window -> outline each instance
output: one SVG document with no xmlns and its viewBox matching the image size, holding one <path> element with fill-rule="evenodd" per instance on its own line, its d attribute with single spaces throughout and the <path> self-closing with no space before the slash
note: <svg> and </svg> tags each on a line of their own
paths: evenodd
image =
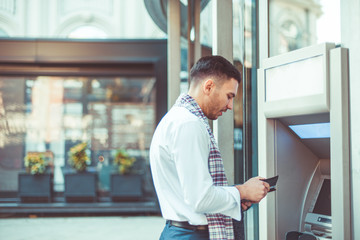
<svg viewBox="0 0 360 240">
<path fill-rule="evenodd" d="M 14 169 L 22 169 L 22 160 L 27 152 L 40 152 L 51 151 L 54 155 L 54 183 L 55 191 L 63 191 L 63 179 L 61 168 L 67 166 L 68 152 L 71 147 L 81 142 L 88 142 L 93 168 L 97 167 L 99 155 L 105 156 L 104 168 L 111 168 L 112 160 L 116 151 L 123 148 L 128 150 L 132 156 L 147 158 L 151 139 L 155 124 L 155 79 L 151 77 L 99 77 L 83 76 L 79 77 L 47 76 L 30 77 L 22 76 L 20 77 L 0 77 L 0 107 L 1 111 L 0 138 L 1 151 L 0 156 L 1 162 L 12 163 L 10 167 Z M 100 187 L 104 190 L 108 190 L 109 186 L 105 178 L 100 178 Z"/>
<path fill-rule="evenodd" d="M 319 43 L 328 42 L 340 43 L 340 0 L 330 1 L 325 0 L 301 2 L 292 0 L 286 1 L 271 0 L 269 3 L 269 45 L 270 57 Z"/>
<path fill-rule="evenodd" d="M 9 50 L 0 66 L 1 73 L 0 78 L 0 197 L 16 197 L 18 188 L 18 174 L 25 170 L 24 157 L 29 152 L 40 152 L 51 151 L 54 157 L 54 188 L 56 196 L 53 201 L 62 201 L 64 187 L 63 168 L 68 168 L 68 150 L 80 142 L 87 142 L 89 155 L 92 162 L 89 170 L 98 174 L 98 201 L 109 201 L 109 177 L 117 168 L 111 163 L 118 150 L 125 149 L 131 156 L 136 158 L 136 165 L 143 174 L 143 196 L 150 201 L 156 201 L 149 168 L 148 153 L 151 138 L 156 124 L 166 112 L 167 107 L 166 96 L 166 55 L 166 40 L 143 40 L 115 42 L 111 40 L 97 41 L 79 40 L 75 41 L 17 40 L 4 40 L 0 41 L 0 48 L 6 46 Z M 15 63 L 11 59 L 18 54 L 17 49 L 28 49 Z M 67 49 L 67 51 L 58 51 L 58 49 Z"/>
</svg>

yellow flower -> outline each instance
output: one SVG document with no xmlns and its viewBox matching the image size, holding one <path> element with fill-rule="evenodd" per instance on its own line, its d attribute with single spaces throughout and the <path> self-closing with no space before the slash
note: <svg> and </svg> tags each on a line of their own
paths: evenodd
<svg viewBox="0 0 360 240">
<path fill-rule="evenodd" d="M 127 174 L 131 172 L 132 170 L 133 165 L 136 160 L 134 157 L 130 157 L 126 151 L 124 150 L 118 150 L 115 156 L 113 163 L 118 166 L 118 170 L 120 174 Z"/>
<path fill-rule="evenodd" d="M 88 156 L 86 151 L 87 149 L 87 143 L 85 142 L 78 144 L 71 148 L 70 149 L 68 153 L 69 156 L 68 163 L 74 168 L 78 171 L 85 171 L 88 165 L 90 165 L 91 161 Z"/>
<path fill-rule="evenodd" d="M 45 158 L 43 154 L 35 152 L 33 153 L 32 154 L 31 152 L 27 154 L 24 159 L 24 164 L 27 169 L 27 171 L 31 173 L 32 174 L 43 174 L 46 170 L 47 165 L 48 167 L 48 162 Z"/>
</svg>

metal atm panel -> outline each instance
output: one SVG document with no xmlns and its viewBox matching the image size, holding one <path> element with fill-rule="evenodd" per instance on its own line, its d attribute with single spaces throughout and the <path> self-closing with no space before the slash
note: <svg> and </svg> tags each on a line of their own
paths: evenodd
<svg viewBox="0 0 360 240">
<path fill-rule="evenodd" d="M 306 232 L 314 236 L 318 239 L 351 239 L 350 232 L 349 167 L 348 105 L 347 50 L 342 48 L 335 48 L 334 44 L 326 43 L 301 49 L 264 60 L 263 68 L 258 70 L 258 107 L 259 175 L 266 177 L 280 175 L 276 192 L 270 193 L 259 205 L 259 211 L 260 239 L 285 239 L 286 233 L 290 231 Z M 330 126 L 327 136 L 306 137 L 300 135 L 295 130 L 300 124 L 318 126 L 323 125 Z M 305 86 L 298 82 L 305 78 L 310 78 L 302 82 Z M 313 84 L 315 89 L 310 89 Z"/>
<path fill-rule="evenodd" d="M 276 147 L 275 158 L 277 159 L 275 168 L 279 176 L 279 180 L 277 186 L 276 206 L 278 214 L 278 220 L 277 231 L 279 236 L 284 236 L 290 230 L 297 230 L 299 227 L 299 220 L 302 213 L 303 197 L 306 193 L 307 186 L 315 168 L 319 161 L 319 158 L 305 145 L 301 141 L 298 137 L 293 134 L 289 128 L 285 126 L 277 119 L 275 122 L 275 139 Z"/>
</svg>

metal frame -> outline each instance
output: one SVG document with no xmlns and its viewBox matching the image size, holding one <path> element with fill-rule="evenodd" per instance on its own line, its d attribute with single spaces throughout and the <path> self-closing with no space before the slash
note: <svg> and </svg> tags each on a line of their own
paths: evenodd
<svg viewBox="0 0 360 240">
<path fill-rule="evenodd" d="M 301 61 L 306 61 L 315 57 L 323 57 L 323 74 L 324 78 L 321 80 L 324 88 L 324 92 L 316 95 L 303 97 L 284 99 L 286 100 L 269 101 L 265 98 L 264 109 L 264 113 L 267 118 L 298 115 L 328 112 L 330 108 L 329 103 L 329 70 L 327 67 L 329 64 L 329 49 L 335 48 L 335 44 L 325 43 L 324 44 L 316 45 L 293 51 L 289 54 L 284 54 L 267 59 L 264 59 L 263 64 L 265 84 L 267 80 L 267 70 L 284 66 L 286 62 L 293 63 Z M 265 93 L 266 89 L 264 89 Z"/>
<path fill-rule="evenodd" d="M 221 55 L 231 62 L 233 62 L 233 26 L 232 22 L 233 20 L 232 13 L 233 9 L 232 4 L 232 0 L 213 0 L 212 5 L 213 3 L 213 49 L 212 51 L 213 55 Z M 234 116 L 233 111 L 227 111 L 222 117 L 215 121 L 213 121 L 213 127 L 214 135 L 217 140 L 224 163 L 225 172 L 228 179 L 229 184 L 234 184 L 235 175 L 234 166 Z"/>
<path fill-rule="evenodd" d="M 341 45 L 349 49 L 349 68 L 348 72 L 350 81 L 349 84 L 349 93 L 350 97 L 349 104 L 351 116 L 350 117 L 351 127 L 350 125 L 351 132 L 350 136 L 351 158 L 351 169 L 349 173 L 351 178 L 351 208 L 352 218 L 351 218 L 352 234 L 351 239 L 360 240 L 360 214 L 360 189 L 359 185 L 360 179 L 360 134 L 358 134 L 360 131 L 360 115 L 359 108 L 360 96 L 359 92 L 360 86 L 360 70 L 359 66 L 360 62 L 360 49 L 358 46 L 360 39 L 360 31 L 358 27 L 354 27 L 360 23 L 360 2 L 357 0 L 341 0 L 340 2 L 341 20 Z"/>
<path fill-rule="evenodd" d="M 351 216 L 350 207 L 351 203 L 350 196 L 350 149 L 349 98 L 348 63 L 348 50 L 343 48 L 337 48 L 330 51 L 330 72 L 331 70 L 330 79 L 330 104 L 331 108 L 330 112 L 331 134 L 331 162 L 331 191 L 333 196 L 331 203 L 332 207 L 333 239 L 351 239 Z"/>
<path fill-rule="evenodd" d="M 181 33 L 181 20 L 180 9 L 181 5 L 179 0 L 173 0 L 167 2 L 167 24 L 168 40 L 167 44 L 168 54 L 167 66 L 168 72 L 168 92 L 167 96 L 168 110 L 172 107 L 178 97 L 180 93 L 180 82 L 181 60 L 181 47 L 180 43 Z"/>
</svg>

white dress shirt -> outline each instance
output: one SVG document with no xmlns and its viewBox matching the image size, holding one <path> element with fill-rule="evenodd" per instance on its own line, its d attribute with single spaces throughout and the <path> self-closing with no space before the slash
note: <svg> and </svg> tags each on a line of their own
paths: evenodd
<svg viewBox="0 0 360 240">
<path fill-rule="evenodd" d="M 162 214 L 165 219 L 179 221 L 187 221 L 191 224 L 196 225 L 206 225 L 207 221 L 205 213 L 220 213 L 231 217 L 237 220 L 241 219 L 241 207 L 239 191 L 235 187 L 231 186 L 222 187 L 214 186 L 208 167 L 208 161 L 210 150 L 210 138 L 205 125 L 200 119 L 183 107 L 173 107 L 162 119 L 156 129 L 153 137 L 150 149 L 150 163 L 152 175 Z"/>
</svg>

